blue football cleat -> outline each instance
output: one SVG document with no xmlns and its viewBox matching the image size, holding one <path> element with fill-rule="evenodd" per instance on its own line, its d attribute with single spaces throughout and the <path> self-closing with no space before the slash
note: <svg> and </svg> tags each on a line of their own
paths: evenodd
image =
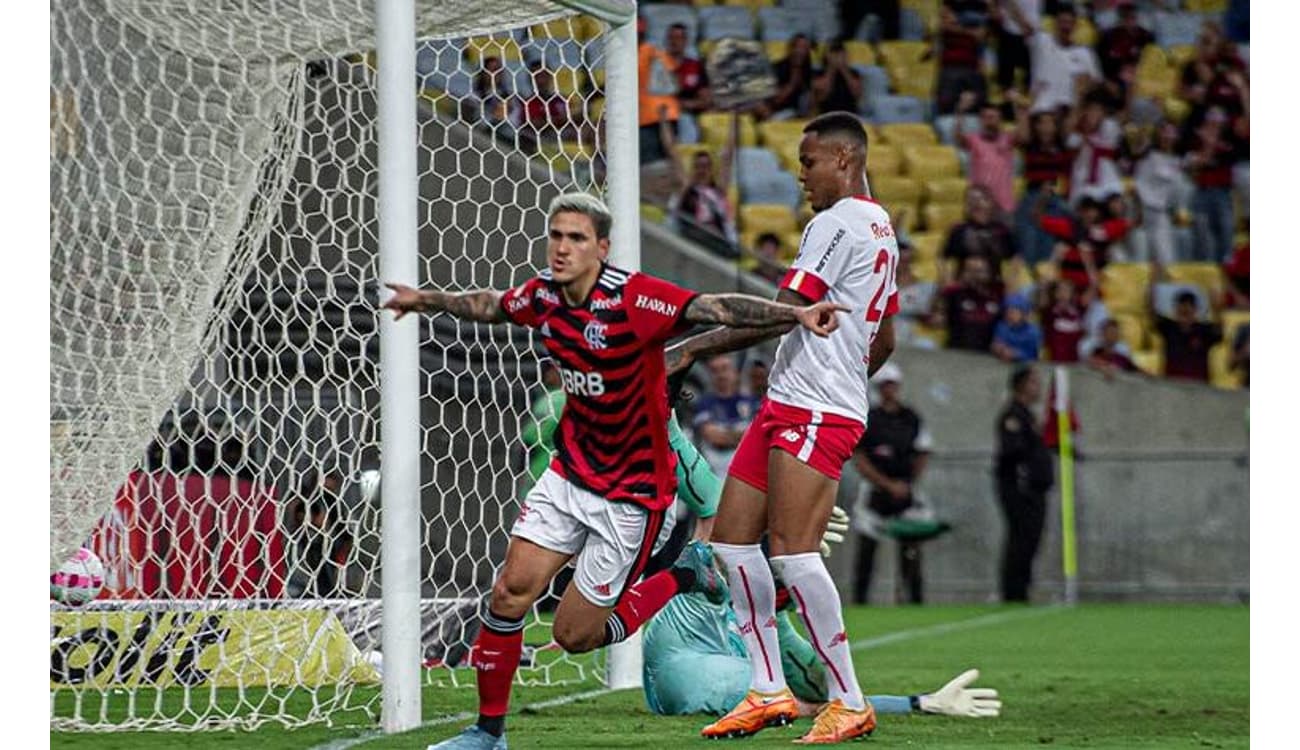
<svg viewBox="0 0 1300 750">
<path fill-rule="evenodd" d="M 694 571 L 695 584 L 691 591 L 701 593 L 713 604 L 720 605 L 726 602 L 728 594 L 726 583 L 714 562 L 712 548 L 706 543 L 696 540 L 687 544 L 683 552 L 672 567 Z"/>
<path fill-rule="evenodd" d="M 459 734 L 441 742 L 427 747 L 427 750 L 507 750 L 507 744 L 504 732 L 500 737 L 495 737 L 476 725 L 472 725 L 464 730 Z"/>
</svg>

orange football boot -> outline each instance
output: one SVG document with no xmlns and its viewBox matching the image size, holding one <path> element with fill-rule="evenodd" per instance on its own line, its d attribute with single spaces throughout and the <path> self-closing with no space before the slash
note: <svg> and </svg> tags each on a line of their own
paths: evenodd
<svg viewBox="0 0 1300 750">
<path fill-rule="evenodd" d="M 712 739 L 748 737 L 770 726 L 783 726 L 791 723 L 798 717 L 798 706 L 792 693 L 788 687 L 776 693 L 765 693 L 751 689 L 740 703 L 728 713 L 717 721 L 701 730 L 701 736 Z"/>
<path fill-rule="evenodd" d="M 875 710 L 868 700 L 864 709 L 854 710 L 846 708 L 840 699 L 835 699 L 824 706 L 815 719 L 812 729 L 795 742 L 799 744 L 834 744 L 870 735 L 877 726 Z"/>
</svg>

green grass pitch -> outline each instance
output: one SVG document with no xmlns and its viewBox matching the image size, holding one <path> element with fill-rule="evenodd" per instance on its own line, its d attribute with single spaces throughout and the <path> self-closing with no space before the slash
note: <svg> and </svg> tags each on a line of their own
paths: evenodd
<svg viewBox="0 0 1300 750">
<path fill-rule="evenodd" d="M 1232 748 L 1249 746 L 1249 611 L 1248 607 L 1088 605 L 1072 609 L 1007 609 L 995 607 L 852 608 L 847 613 L 848 631 L 853 642 L 870 641 L 854 655 L 861 682 L 867 693 L 909 693 L 933 689 L 969 666 L 982 669 L 980 685 L 998 688 L 1005 703 L 1002 717 L 988 720 L 925 716 L 885 717 L 868 744 L 897 747 L 942 748 L 1056 747 L 1061 748 Z M 640 691 L 624 691 L 537 710 L 528 705 L 600 688 L 596 682 L 554 688 L 517 688 L 507 734 L 511 748 L 592 748 L 787 747 L 809 723 L 805 719 L 790 729 L 772 729 L 746 740 L 711 742 L 697 737 L 706 717 L 656 717 L 647 711 Z M 419 748 L 457 732 L 464 720 L 394 736 L 380 736 L 365 727 L 333 728 L 317 725 L 293 731 L 267 725 L 256 731 L 78 733 L 51 733 L 51 747 L 72 750 L 125 749 L 310 748 L 360 739 L 357 749 Z M 423 706 L 426 721 L 474 709 L 474 689 L 426 689 Z"/>
</svg>

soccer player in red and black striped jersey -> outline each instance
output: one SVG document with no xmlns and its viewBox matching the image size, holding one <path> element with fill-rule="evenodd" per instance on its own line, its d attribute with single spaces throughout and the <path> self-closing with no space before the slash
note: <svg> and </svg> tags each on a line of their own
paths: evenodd
<svg viewBox="0 0 1300 750">
<path fill-rule="evenodd" d="M 549 207 L 548 267 L 536 277 L 508 291 L 482 290 L 454 293 L 389 285 L 395 293 L 383 306 L 398 312 L 445 312 L 478 322 L 510 322 L 536 329 L 558 367 L 567 397 L 555 438 L 556 450 L 551 466 L 527 496 L 512 531 L 505 563 L 495 583 L 471 657 L 478 673 L 480 721 L 438 748 L 492 748 L 501 746 L 511 683 L 520 658 L 524 616 L 561 568 L 576 557 L 576 572 L 558 607 L 553 626 L 554 640 L 569 652 L 584 652 L 626 638 L 680 591 L 691 590 L 705 576 L 716 575 L 711 565 L 691 560 L 638 582 L 657 540 L 667 538 L 671 524 L 665 513 L 676 495 L 675 467 L 666 427 L 669 414 L 664 342 L 695 324 L 753 327 L 801 325 L 820 337 L 830 334 L 838 325 L 836 314 L 847 307 L 829 301 L 801 307 L 739 294 L 699 294 L 646 274 L 621 270 L 606 264 L 612 218 L 603 203 L 593 196 L 577 193 L 558 196 Z"/>
</svg>

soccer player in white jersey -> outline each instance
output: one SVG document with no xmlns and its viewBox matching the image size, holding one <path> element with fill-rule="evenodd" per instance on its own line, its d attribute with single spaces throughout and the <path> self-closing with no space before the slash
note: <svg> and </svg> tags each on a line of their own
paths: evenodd
<svg viewBox="0 0 1300 750">
<path fill-rule="evenodd" d="M 771 373 L 767 399 L 739 445 L 729 469 L 712 537 L 714 552 L 726 569 L 735 609 L 753 668 L 749 694 L 731 712 L 701 732 L 706 737 L 748 736 L 768 726 L 790 723 L 797 717 L 797 705 L 782 672 L 776 624 L 774 572 L 785 582 L 819 659 L 827 666 L 829 701 L 800 743 L 830 744 L 869 734 L 876 726 L 875 712 L 860 690 L 854 670 L 837 590 L 818 552 L 843 467 L 867 425 L 869 375 L 885 363 L 895 344 L 891 317 L 898 309 L 895 273 L 899 253 L 888 213 L 868 195 L 865 172 L 867 137 L 859 118 L 849 113 L 833 111 L 808 123 L 800 145 L 801 181 L 817 214 L 805 228 L 799 253 L 780 286 L 778 301 L 801 305 L 824 300 L 850 306 L 837 335 L 821 340 L 785 326 L 775 332 L 784 333 Z M 709 331 L 703 344 L 693 340 L 693 352 L 724 351 L 774 335 L 771 330 Z M 770 567 L 758 542 L 769 532 Z"/>
</svg>

